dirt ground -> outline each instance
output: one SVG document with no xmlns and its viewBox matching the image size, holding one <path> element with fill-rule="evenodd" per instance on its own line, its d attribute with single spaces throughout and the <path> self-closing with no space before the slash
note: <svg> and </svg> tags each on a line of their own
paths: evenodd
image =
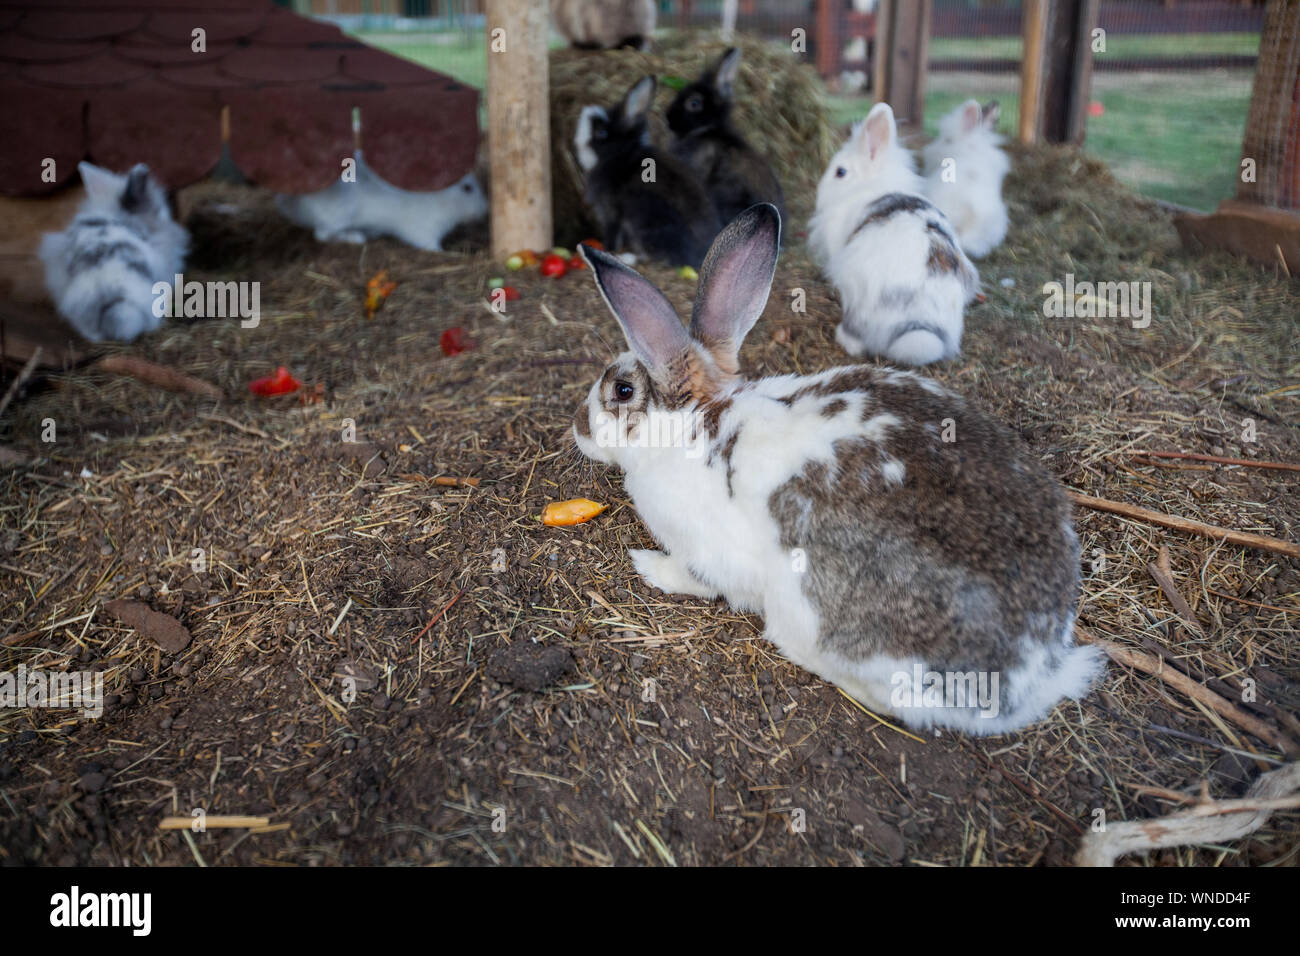
<svg viewBox="0 0 1300 956">
<path fill-rule="evenodd" d="M 626 549 L 653 545 L 613 473 L 578 459 L 568 433 L 573 411 L 622 339 L 587 274 L 511 276 L 523 296 L 500 318 L 484 305 L 486 278 L 504 271 L 483 255 L 426 255 L 391 242 L 325 247 L 269 215 L 264 196 L 208 185 L 185 197 L 198 250 L 188 278 L 261 281 L 262 321 L 252 330 L 233 320 L 177 321 L 124 351 L 219 384 L 226 400 L 198 399 L 82 368 L 33 381 L 0 425 L 0 436 L 38 461 L 0 473 L 0 667 L 103 671 L 109 699 L 98 721 L 51 709 L 0 711 L 0 862 L 7 864 L 206 865 L 233 864 L 1053 865 L 1067 862 L 1101 809 L 1109 822 L 1168 814 L 1200 792 L 1236 796 L 1280 755 L 1152 676 L 1112 665 L 1096 691 L 1022 733 L 993 738 L 901 733 L 867 714 L 833 687 L 786 662 L 760 638 L 761 620 L 651 590 L 634 575 Z M 1300 286 L 1274 271 L 1182 251 L 1165 212 L 1125 193 L 1098 167 L 1068 149 L 1016 153 L 1010 242 L 980 265 L 987 301 L 968 310 L 964 356 L 932 373 L 1009 422 L 1067 487 L 1241 530 L 1300 540 L 1300 497 L 1294 472 L 1133 458 L 1137 449 L 1176 450 L 1273 461 L 1300 462 Z M 1085 556 L 1081 621 L 1099 635 L 1168 660 L 1228 695 L 1254 679 L 1262 719 L 1283 721 L 1300 706 L 1300 563 L 1091 511 L 1075 512 Z M 847 362 L 832 338 L 839 307 L 803 252 L 796 222 L 765 314 L 741 354 L 749 374 L 811 372 Z M 1143 331 L 1122 319 L 1044 319 L 1042 285 L 1072 272 L 1081 278 L 1154 281 L 1155 320 Z M 1300 843 L 1293 809 L 1243 841 L 1129 857 L 1137 865 L 1295 865 Z M 110 617 L 102 604 L 127 596 L 177 617 L 194 639 L 173 656 Z M 283 364 L 324 395 L 319 403 L 251 397 L 246 384 Z M 195 812 L 268 816 L 268 828 L 162 833 L 159 820 Z M 606 514 L 573 529 L 544 528 L 537 518 L 546 502 L 577 496 L 609 503 Z M 1163 544 L 1200 629 L 1183 626 L 1147 570 Z M 372 323 L 361 314 L 365 280 L 384 267 L 400 285 Z M 695 285 L 654 266 L 646 270 L 686 315 Z M 478 346 L 451 358 L 438 347 L 441 331 L 463 326 Z M 435 485 L 436 476 L 479 479 L 478 486 Z M 806 291 L 807 313 L 791 312 L 794 289 Z M 58 425 L 54 444 L 39 440 L 45 418 Z M 357 443 L 340 440 L 350 418 Z"/>
</svg>

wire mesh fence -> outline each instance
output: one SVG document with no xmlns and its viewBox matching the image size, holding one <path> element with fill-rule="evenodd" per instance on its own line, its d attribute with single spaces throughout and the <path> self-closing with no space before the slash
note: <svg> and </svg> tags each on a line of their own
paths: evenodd
<svg viewBox="0 0 1300 956">
<path fill-rule="evenodd" d="M 1098 33 L 1092 38 L 1093 80 L 1085 148 L 1107 162 L 1119 178 L 1142 193 L 1177 204 L 1208 210 L 1233 193 L 1263 18 L 1263 0 L 1099 0 Z M 873 101 L 872 83 L 878 10 L 874 0 L 658 0 L 658 33 L 732 30 L 790 48 L 824 79 L 832 119 L 841 126 L 864 115 Z M 933 134 L 939 117 L 968 98 L 1000 101 L 1003 133 L 1014 133 L 1019 112 L 1023 6 L 1020 0 L 933 0 L 926 80 L 925 131 Z M 484 0 L 295 0 L 295 9 L 330 19 L 370 43 L 481 88 L 487 75 Z"/>
<path fill-rule="evenodd" d="M 1149 196 L 1200 209 L 1210 209 L 1234 193 L 1264 10 L 1262 3 L 1200 2 L 1173 3 L 1102 0 L 1097 27 L 1103 32 L 1094 39 L 1094 69 L 1086 148 L 1105 160 L 1119 179 Z"/>
</svg>

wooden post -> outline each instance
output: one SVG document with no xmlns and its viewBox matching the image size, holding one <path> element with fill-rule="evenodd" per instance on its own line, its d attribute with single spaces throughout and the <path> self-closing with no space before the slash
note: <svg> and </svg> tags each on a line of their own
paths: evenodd
<svg viewBox="0 0 1300 956">
<path fill-rule="evenodd" d="M 1251 161 L 1254 176 L 1238 177 L 1237 199 L 1300 211 L 1300 0 L 1272 0 L 1266 11 L 1250 107 L 1243 142 L 1242 161 Z"/>
<path fill-rule="evenodd" d="M 839 29 L 839 10 L 840 0 L 816 0 L 815 49 L 815 56 L 817 72 L 824 80 L 828 80 L 838 72 L 841 51 L 838 45 Z"/>
<path fill-rule="evenodd" d="M 874 79 L 874 93 L 878 102 L 886 102 L 891 106 L 899 124 L 920 127 L 924 117 L 924 99 L 932 5 L 932 0 L 880 0 L 877 10 L 876 29 L 876 57 Z"/>
<path fill-rule="evenodd" d="M 1282 270 L 1290 277 L 1300 276 L 1300 0 L 1270 0 L 1266 11 L 1250 107 L 1244 137 L 1241 163 L 1234 172 L 1238 182 L 1236 199 L 1224 200 L 1213 215 L 1183 214 L 1174 219 L 1185 245 L 1223 249 Z"/>
<path fill-rule="evenodd" d="M 693 0 L 681 0 L 676 4 L 677 10 L 677 14 L 676 23 L 677 29 L 685 29 L 689 27 L 691 17 L 693 13 Z"/>
<path fill-rule="evenodd" d="M 1022 28 L 1024 44 L 1021 78 L 1021 100 L 1018 132 L 1020 142 L 1029 144 L 1040 140 L 1057 143 L 1081 143 L 1086 133 L 1086 110 L 1090 96 L 1092 69 L 1091 34 L 1097 22 L 1099 0 L 1024 0 L 1022 11 Z"/>
<path fill-rule="evenodd" d="M 491 189 L 490 227 L 493 255 L 499 259 L 521 249 L 548 249 L 553 238 L 549 127 L 549 83 L 547 49 L 549 6 L 548 0 L 486 0 L 487 47 L 487 103 Z"/>
</svg>

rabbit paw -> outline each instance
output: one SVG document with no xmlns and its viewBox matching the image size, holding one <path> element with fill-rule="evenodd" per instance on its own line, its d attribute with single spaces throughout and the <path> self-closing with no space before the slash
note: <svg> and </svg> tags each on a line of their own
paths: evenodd
<svg viewBox="0 0 1300 956">
<path fill-rule="evenodd" d="M 851 356 L 860 357 L 866 353 L 866 346 L 864 342 L 846 328 L 842 321 L 837 327 L 835 335 L 837 341 Z"/>
<path fill-rule="evenodd" d="M 708 599 L 713 599 L 719 596 L 719 592 L 695 578 L 688 569 L 667 553 L 650 550 L 630 550 L 629 554 L 638 573 L 651 586 L 667 593 L 683 594 Z"/>
</svg>

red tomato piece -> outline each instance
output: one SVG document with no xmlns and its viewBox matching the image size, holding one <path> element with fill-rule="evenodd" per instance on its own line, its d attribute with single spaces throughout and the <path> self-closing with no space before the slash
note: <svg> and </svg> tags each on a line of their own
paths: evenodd
<svg viewBox="0 0 1300 956">
<path fill-rule="evenodd" d="M 249 388 L 254 394 L 264 397 L 294 392 L 300 388 L 302 383 L 289 372 L 285 366 L 280 366 L 274 375 L 256 380 L 250 383 Z"/>
<path fill-rule="evenodd" d="M 542 276 L 558 278 L 563 276 L 567 270 L 565 260 L 560 256 L 553 254 L 549 254 L 542 259 L 540 270 Z"/>
<path fill-rule="evenodd" d="M 445 355 L 454 356 L 476 347 L 476 343 L 465 331 L 462 327 L 453 327 L 444 331 L 440 337 L 440 345 Z"/>
</svg>

